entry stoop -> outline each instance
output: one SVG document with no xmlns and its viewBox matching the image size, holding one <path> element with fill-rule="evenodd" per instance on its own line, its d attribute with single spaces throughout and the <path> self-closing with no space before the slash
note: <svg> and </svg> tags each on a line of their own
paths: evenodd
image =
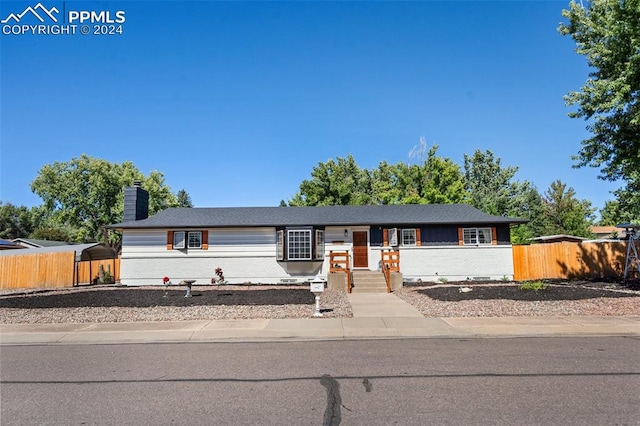
<svg viewBox="0 0 640 426">
<path fill-rule="evenodd" d="M 353 270 L 352 272 L 353 282 L 352 293 L 387 293 L 387 285 L 383 273 L 374 271 L 364 270 Z"/>
</svg>

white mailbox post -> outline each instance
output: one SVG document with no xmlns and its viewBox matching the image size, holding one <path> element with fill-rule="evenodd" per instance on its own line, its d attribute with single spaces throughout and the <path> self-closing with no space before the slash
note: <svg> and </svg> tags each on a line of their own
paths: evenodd
<svg viewBox="0 0 640 426">
<path fill-rule="evenodd" d="M 310 283 L 310 288 L 311 292 L 315 295 L 315 313 L 312 315 L 315 317 L 322 317 L 323 315 L 320 309 L 320 295 L 324 290 L 325 283 L 322 281 L 314 281 Z"/>
</svg>

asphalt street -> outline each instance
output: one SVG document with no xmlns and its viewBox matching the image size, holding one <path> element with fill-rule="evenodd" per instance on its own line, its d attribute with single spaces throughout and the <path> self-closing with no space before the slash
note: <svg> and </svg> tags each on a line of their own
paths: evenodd
<svg viewBox="0 0 640 426">
<path fill-rule="evenodd" d="M 243 425 L 425 425 L 429 424 L 502 425 L 640 425 L 640 337 L 554 337 L 550 338 L 423 339 L 361 340 L 230 343 L 175 343 L 0 346 L 0 424 L 4 425 L 45 424 L 117 424 L 192 425 L 196 424 Z"/>
</svg>

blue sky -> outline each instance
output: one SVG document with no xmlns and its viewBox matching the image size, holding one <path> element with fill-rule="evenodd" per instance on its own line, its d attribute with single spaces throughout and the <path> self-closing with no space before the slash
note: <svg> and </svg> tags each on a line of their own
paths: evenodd
<svg viewBox="0 0 640 426">
<path fill-rule="evenodd" d="M 489 149 L 507 165 L 520 167 L 515 179 L 532 181 L 542 194 L 556 178 L 575 188 L 578 198 L 590 200 L 600 209 L 617 186 L 597 179 L 597 169 L 572 169 L 582 139 L 587 136 L 584 121 L 568 118 L 562 95 L 581 87 L 589 72 L 585 60 L 574 52 L 573 40 L 559 35 L 556 29 L 567 1 L 398 2 L 225 2 L 207 1 L 65 2 L 42 0 L 43 6 L 67 12 L 75 10 L 125 12 L 122 35 L 46 35 L 0 34 L 1 93 L 0 201 L 33 207 L 42 201 L 29 189 L 41 166 L 86 154 L 113 162 L 131 161 L 144 173 L 160 170 L 174 192 L 185 188 L 196 206 L 275 206 L 292 196 L 317 163 L 352 154 L 361 168 L 375 168 L 380 161 L 408 161 L 409 152 L 423 136 L 429 145 L 438 144 L 438 154 L 462 165 L 463 155 Z M 36 6 L 35 2 L 1 2 L 0 19 Z M 35 23 L 33 16 L 25 15 L 20 23 Z"/>
</svg>

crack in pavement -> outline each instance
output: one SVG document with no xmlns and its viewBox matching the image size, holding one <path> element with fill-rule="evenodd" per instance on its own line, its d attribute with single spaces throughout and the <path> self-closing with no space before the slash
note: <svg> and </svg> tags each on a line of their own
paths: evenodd
<svg viewBox="0 0 640 426">
<path fill-rule="evenodd" d="M 342 403 L 340 393 L 340 387 L 338 382 L 328 374 L 324 374 L 320 380 L 321 385 L 326 388 L 327 396 L 327 402 L 324 414 L 323 422 L 323 426 L 338 426 L 341 422 L 341 411 Z"/>
</svg>

